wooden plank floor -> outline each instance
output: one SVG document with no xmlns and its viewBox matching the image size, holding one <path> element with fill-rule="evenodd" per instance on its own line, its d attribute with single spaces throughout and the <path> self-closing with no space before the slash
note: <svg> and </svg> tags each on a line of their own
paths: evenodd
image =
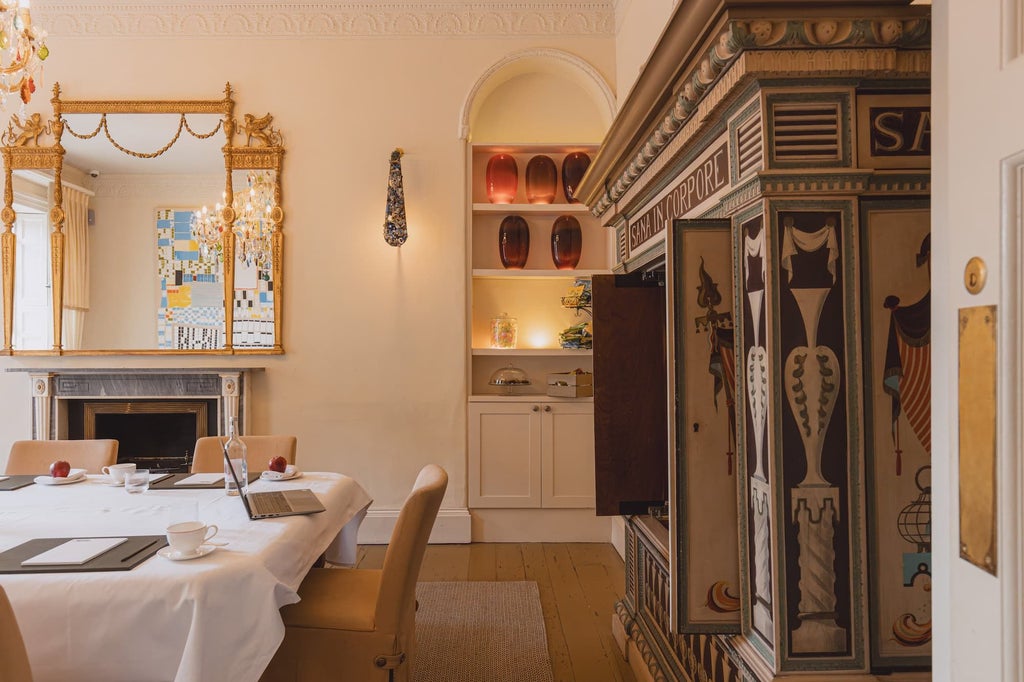
<svg viewBox="0 0 1024 682">
<path fill-rule="evenodd" d="M 476 543 L 467 545 L 428 545 L 419 581 L 534 581 L 538 584 L 547 634 L 549 653 L 556 682 L 636 682 L 612 637 L 611 620 L 615 602 L 622 598 L 625 583 L 623 562 L 610 544 L 584 543 Z M 363 568 L 380 568 L 386 546 L 361 546 L 358 567 Z"/>
</svg>

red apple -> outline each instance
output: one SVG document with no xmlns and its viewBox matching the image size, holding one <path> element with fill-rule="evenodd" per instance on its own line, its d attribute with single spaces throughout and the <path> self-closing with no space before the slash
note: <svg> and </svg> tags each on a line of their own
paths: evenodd
<svg viewBox="0 0 1024 682">
<path fill-rule="evenodd" d="M 283 473 L 286 471 L 287 465 L 287 460 L 282 456 L 278 456 L 271 459 L 268 464 L 268 470 Z"/>
<path fill-rule="evenodd" d="M 55 478 L 68 476 L 71 468 L 69 462 L 61 460 L 56 460 L 50 466 L 50 475 Z"/>
</svg>

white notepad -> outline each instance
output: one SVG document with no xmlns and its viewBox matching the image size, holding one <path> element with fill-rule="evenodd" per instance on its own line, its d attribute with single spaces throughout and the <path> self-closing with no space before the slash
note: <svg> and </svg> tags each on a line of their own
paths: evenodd
<svg viewBox="0 0 1024 682">
<path fill-rule="evenodd" d="M 94 538 L 72 539 L 31 558 L 22 561 L 21 565 L 25 566 L 38 565 L 81 565 L 100 555 L 114 547 L 127 541 L 126 537 L 118 538 Z"/>
<path fill-rule="evenodd" d="M 156 474 L 151 474 L 149 480 L 151 484 L 158 481 L 172 474 L 166 473 L 158 473 Z"/>
<path fill-rule="evenodd" d="M 224 479 L 224 474 L 214 473 L 197 473 L 176 482 L 173 485 L 207 485 L 216 483 Z"/>
</svg>

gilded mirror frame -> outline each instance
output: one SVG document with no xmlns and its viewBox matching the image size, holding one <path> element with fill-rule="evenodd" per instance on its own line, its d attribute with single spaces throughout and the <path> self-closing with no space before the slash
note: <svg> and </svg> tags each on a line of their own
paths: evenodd
<svg viewBox="0 0 1024 682">
<path fill-rule="evenodd" d="M 223 98 L 213 100 L 74 100 L 62 98 L 60 84 L 56 83 L 52 96 L 53 119 L 44 124 L 40 114 L 34 113 L 22 120 L 16 113 L 0 137 L 4 168 L 4 206 L 0 213 L 3 229 L 0 235 L 0 266 L 2 270 L 3 318 L 3 344 L 0 355 L 250 355 L 283 353 L 283 274 L 284 216 L 281 190 L 284 150 L 281 133 L 272 126 L 273 116 L 246 114 L 240 126 L 234 118 L 235 104 L 230 83 L 225 86 Z M 210 350 L 165 349 L 65 350 L 62 344 L 62 323 L 65 243 L 63 197 L 61 178 L 65 151 L 60 142 L 66 126 L 64 114 L 148 114 L 220 114 L 224 134 L 225 199 L 231 198 L 222 209 L 221 218 L 225 225 L 233 225 L 237 215 L 232 175 L 235 170 L 266 170 L 274 172 L 273 205 L 269 213 L 274 311 L 274 345 L 264 347 L 235 347 L 233 343 L 235 268 L 235 233 L 229 229 L 224 230 L 221 240 L 224 282 L 224 347 Z M 14 207 L 13 174 L 15 170 L 35 170 L 52 171 L 54 175 L 53 203 L 48 216 L 53 229 L 50 235 L 51 292 L 53 312 L 53 345 L 51 350 L 19 350 L 12 347 L 14 325 L 15 235 L 13 231 L 16 215 Z M 53 137 L 52 145 L 40 145 L 40 137 Z M 123 152 L 133 156 L 141 155 L 117 147 Z"/>
</svg>

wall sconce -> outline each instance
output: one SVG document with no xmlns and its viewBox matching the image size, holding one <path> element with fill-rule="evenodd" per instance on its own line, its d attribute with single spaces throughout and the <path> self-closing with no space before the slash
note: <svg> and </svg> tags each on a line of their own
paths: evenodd
<svg viewBox="0 0 1024 682">
<path fill-rule="evenodd" d="M 384 238 L 389 245 L 399 247 L 405 242 L 408 236 L 402 174 L 400 159 L 404 153 L 402 149 L 397 148 L 391 153 L 390 160 L 384 229 Z"/>
</svg>

